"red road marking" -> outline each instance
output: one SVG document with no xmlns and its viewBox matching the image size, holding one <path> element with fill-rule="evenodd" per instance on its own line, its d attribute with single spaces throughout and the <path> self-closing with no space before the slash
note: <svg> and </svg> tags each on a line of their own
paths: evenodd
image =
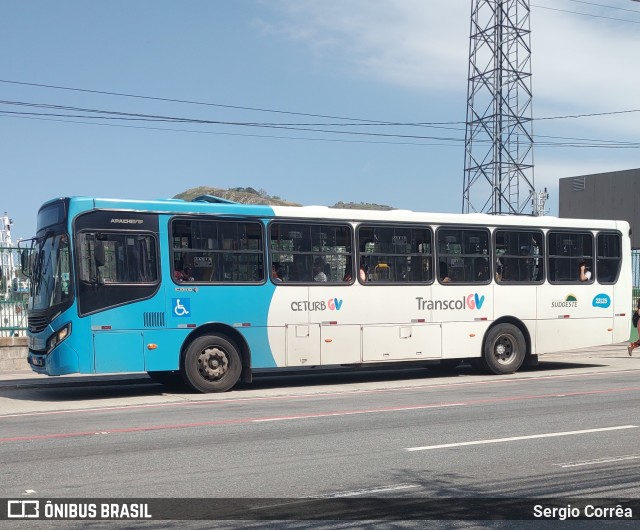
<svg viewBox="0 0 640 530">
<path fill-rule="evenodd" d="M 117 434 L 175 429 L 195 428 L 209 426 L 256 423 L 261 422 L 280 421 L 345 416 L 350 415 L 408 411 L 459 406 L 469 406 L 481 404 L 527 400 L 592 395 L 610 394 L 633 391 L 640 391 L 640 387 L 631 387 L 630 388 L 558 393 L 521 396 L 513 396 L 501 398 L 487 398 L 464 401 L 446 402 L 418 405 L 337 411 L 331 411 L 293 415 L 223 420 L 175 424 L 160 425 L 119 429 L 111 429 L 103 431 L 85 431 L 66 433 L 56 433 L 41 435 L 29 435 L 25 436 L 0 438 L 0 443 L 78 437 L 111 434 Z"/>
<path fill-rule="evenodd" d="M 408 386 L 383 389 L 353 390 L 307 394 L 290 394 L 282 396 L 265 396 L 196 401 L 185 401 L 169 403 L 112 406 L 78 409 L 19 413 L 0 415 L 0 421 L 9 418 L 83 413 L 108 411 L 131 410 L 151 408 L 197 406 L 217 404 L 221 405 L 259 401 L 267 401 L 297 399 L 304 399 L 324 397 L 338 397 L 351 394 L 365 395 L 365 394 L 397 392 L 420 391 L 438 389 L 445 390 L 452 387 L 463 386 L 510 384 L 517 383 L 533 382 L 541 380 L 573 378 L 582 377 L 591 377 L 601 375 L 621 375 L 638 372 L 635 370 L 622 370 L 614 372 L 599 372 L 584 374 L 575 374 L 555 375 L 527 378 L 501 379 L 477 381 L 455 382 L 444 384 L 435 384 L 415 386 Z"/>
</svg>

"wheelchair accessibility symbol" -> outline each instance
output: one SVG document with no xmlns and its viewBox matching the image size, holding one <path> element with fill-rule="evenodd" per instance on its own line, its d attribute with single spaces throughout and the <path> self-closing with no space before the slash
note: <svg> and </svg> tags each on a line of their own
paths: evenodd
<svg viewBox="0 0 640 530">
<path fill-rule="evenodd" d="M 172 301 L 172 311 L 174 316 L 179 317 L 185 317 L 190 315 L 190 298 L 173 298 Z"/>
</svg>

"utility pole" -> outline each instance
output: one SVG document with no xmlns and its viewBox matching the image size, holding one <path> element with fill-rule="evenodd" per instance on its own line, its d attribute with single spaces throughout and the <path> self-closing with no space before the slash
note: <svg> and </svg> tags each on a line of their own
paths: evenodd
<svg viewBox="0 0 640 530">
<path fill-rule="evenodd" d="M 465 147 L 465 160 L 462 213 L 481 212 L 495 214 L 530 214 L 534 192 L 531 69 L 530 25 L 529 0 L 472 0 Z"/>
</svg>

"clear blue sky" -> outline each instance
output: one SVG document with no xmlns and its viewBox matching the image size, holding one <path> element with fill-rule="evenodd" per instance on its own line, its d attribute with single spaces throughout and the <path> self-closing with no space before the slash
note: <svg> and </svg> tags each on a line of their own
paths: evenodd
<svg viewBox="0 0 640 530">
<path fill-rule="evenodd" d="M 17 102 L 205 120 L 278 124 L 340 122 L 301 115 L 252 111 L 228 106 L 394 122 L 461 122 L 465 121 L 470 8 L 471 0 L 135 0 L 4 0 L 0 5 L 0 80 L 202 102 L 216 105 L 197 105 L 47 88 L 0 82 L 0 111 L 88 115 L 84 112 L 18 105 Z M 250 186 L 298 203 L 331 205 L 340 200 L 375 202 L 406 209 L 460 212 L 464 161 L 464 130 L 433 129 L 417 131 L 439 139 L 404 139 L 228 125 L 43 117 L 32 119 L 0 113 L 0 208 L 14 218 L 13 239 L 32 236 L 38 207 L 52 197 L 74 195 L 137 198 L 171 197 L 185 189 L 202 185 L 220 187 Z M 532 11 L 534 118 L 640 109 L 640 4 L 627 0 L 533 0 Z M 535 186 L 549 188 L 551 214 L 557 213 L 557 185 L 561 177 L 640 167 L 637 148 L 578 148 L 557 145 L 535 149 Z M 640 135 L 638 112 L 598 117 L 535 121 L 535 135 L 634 142 Z M 416 134 L 415 129 L 396 127 L 383 130 L 397 134 Z M 377 132 L 377 127 L 344 126 L 348 131 Z"/>
</svg>

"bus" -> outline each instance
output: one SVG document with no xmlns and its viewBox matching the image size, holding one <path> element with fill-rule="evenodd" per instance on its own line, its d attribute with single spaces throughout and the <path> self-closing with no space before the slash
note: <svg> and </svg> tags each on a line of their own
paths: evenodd
<svg viewBox="0 0 640 530">
<path fill-rule="evenodd" d="M 190 201 L 173 199 L 149 201 L 72 197 L 47 201 L 38 212 L 37 233 L 22 253 L 23 270 L 31 277 L 28 310 L 29 364 L 35 372 L 51 375 L 144 372 L 159 383 L 180 378 L 198 392 L 226 392 L 239 381 L 250 382 L 254 373 L 291 369 L 441 364 L 452 367 L 465 360 L 492 374 L 511 374 L 543 353 L 623 342 L 629 338 L 632 303 L 630 229 L 626 221 L 561 219 L 552 217 L 512 216 L 334 209 L 320 206 L 288 207 L 238 204 L 206 195 Z"/>
</svg>

